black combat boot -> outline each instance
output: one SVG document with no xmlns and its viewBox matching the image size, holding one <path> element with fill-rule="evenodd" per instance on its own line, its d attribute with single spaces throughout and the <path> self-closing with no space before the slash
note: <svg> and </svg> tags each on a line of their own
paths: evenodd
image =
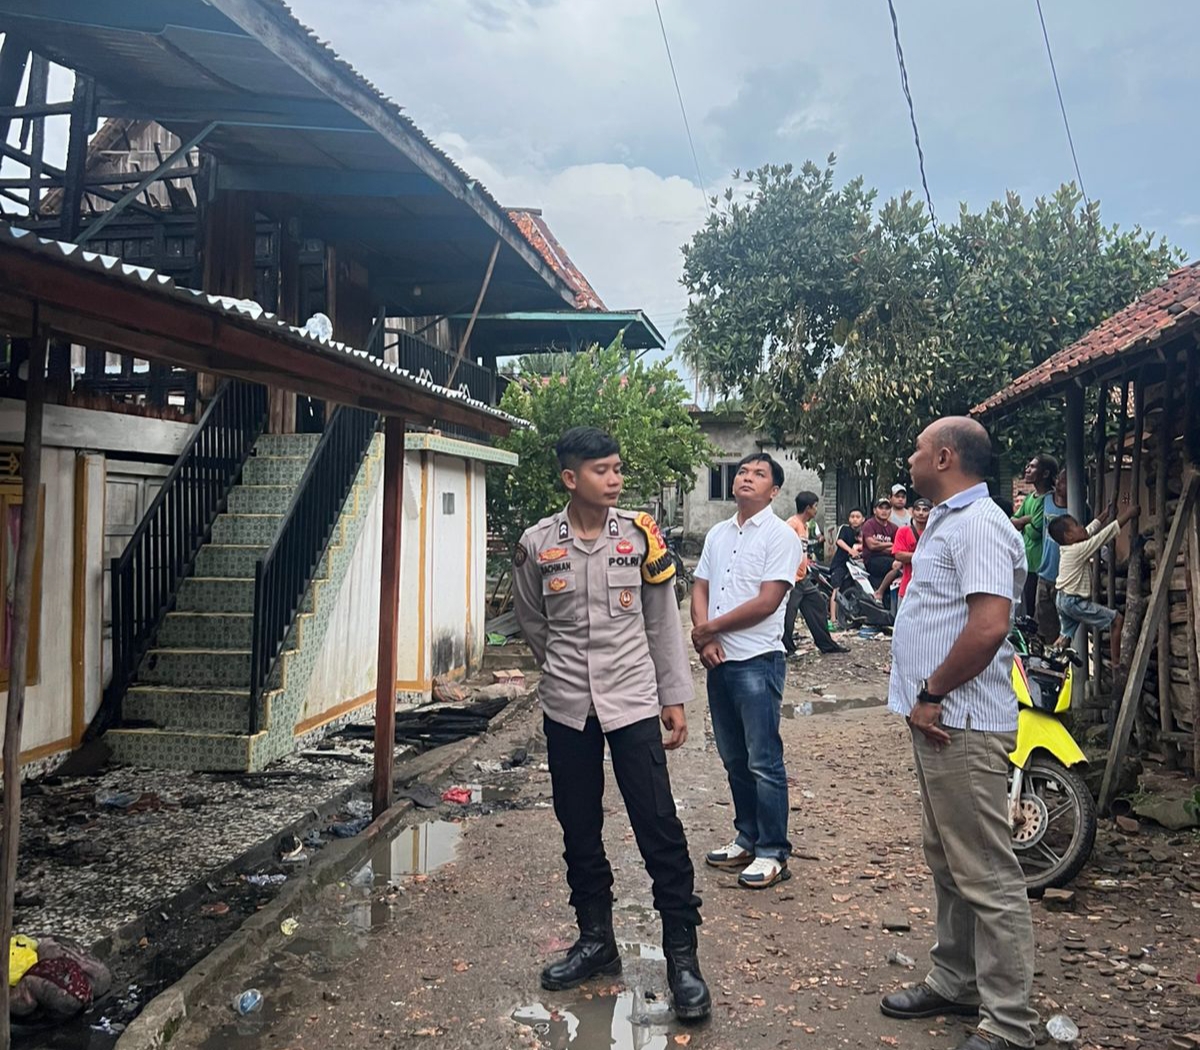
<svg viewBox="0 0 1200 1050">
<path fill-rule="evenodd" d="M 576 910 L 580 934 L 578 940 L 568 951 L 566 957 L 545 967 L 541 976 L 542 987 L 547 990 L 564 990 L 573 988 L 598 975 L 612 976 L 621 973 L 621 962 L 613 928 L 612 897 L 602 897 L 578 906 Z"/>
<path fill-rule="evenodd" d="M 663 945 L 667 963 L 668 984 L 672 995 L 675 1016 L 682 1021 L 700 1021 L 709 1017 L 711 1010 L 711 995 L 700 971 L 697 955 L 697 934 L 695 924 L 663 916 Z"/>
</svg>

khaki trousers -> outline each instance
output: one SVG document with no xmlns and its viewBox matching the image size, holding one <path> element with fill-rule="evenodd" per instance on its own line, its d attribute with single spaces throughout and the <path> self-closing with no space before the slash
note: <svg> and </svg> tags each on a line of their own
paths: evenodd
<svg viewBox="0 0 1200 1050">
<path fill-rule="evenodd" d="M 952 741 L 939 751 L 920 732 L 913 731 L 914 752 L 923 808 L 924 853 L 935 883 L 937 942 L 931 952 L 932 968 L 925 983 L 941 996 L 955 1002 L 980 1005 L 981 1030 L 1027 1048 L 1034 1046 L 1033 1026 L 1038 1017 L 1030 1005 L 1034 966 L 1034 936 L 1023 874 L 1013 851 L 1007 809 L 1007 755 L 1014 747 L 1016 735 L 947 728 Z"/>
</svg>

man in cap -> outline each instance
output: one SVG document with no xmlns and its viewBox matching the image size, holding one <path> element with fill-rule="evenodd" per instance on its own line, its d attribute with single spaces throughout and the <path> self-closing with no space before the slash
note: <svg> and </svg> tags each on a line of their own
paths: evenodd
<svg viewBox="0 0 1200 1050">
<path fill-rule="evenodd" d="M 899 528 L 911 524 L 911 512 L 907 507 L 907 489 L 902 483 L 895 483 L 890 490 L 890 499 L 891 511 L 889 520 Z"/>
<path fill-rule="evenodd" d="M 555 812 L 563 831 L 568 883 L 581 934 L 564 958 L 545 967 L 541 980 L 547 990 L 571 989 L 594 976 L 620 973 L 621 962 L 613 926 L 613 875 L 602 841 L 605 742 L 611 755 L 613 772 L 653 885 L 653 898 L 663 922 L 663 944 L 675 1013 L 682 1021 L 707 1018 L 712 1001 L 696 960 L 701 901 L 694 893 L 694 873 L 683 828 L 676 812 L 664 751 L 682 746 L 688 733 L 684 705 L 693 695 L 691 673 L 673 586 L 674 565 L 653 517 L 616 507 L 624 483 L 618 442 L 594 427 L 575 427 L 563 434 L 556 447 L 561 480 L 570 495 L 568 506 L 524 532 L 514 554 L 514 604 L 519 625 L 543 673 L 537 689 L 543 708 Z M 664 743 L 659 721 L 669 735 Z"/>
</svg>

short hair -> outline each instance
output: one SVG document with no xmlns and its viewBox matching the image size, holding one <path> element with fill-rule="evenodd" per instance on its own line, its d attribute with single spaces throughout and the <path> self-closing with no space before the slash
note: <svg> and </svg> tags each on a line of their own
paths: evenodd
<svg viewBox="0 0 1200 1050">
<path fill-rule="evenodd" d="M 936 440 L 957 453 L 963 474 L 983 480 L 992 472 L 992 443 L 987 431 L 976 421 L 966 417 L 948 417 L 942 420 L 937 432 Z"/>
<path fill-rule="evenodd" d="M 865 514 L 862 508 L 856 506 L 851 508 L 847 513 L 847 518 L 851 515 L 857 513 L 861 516 L 865 517 Z"/>
<path fill-rule="evenodd" d="M 796 513 L 801 514 L 810 507 L 818 503 L 820 497 L 815 493 L 809 490 L 805 490 L 798 493 L 795 498 Z"/>
<path fill-rule="evenodd" d="M 1051 482 L 1056 481 L 1059 471 L 1059 464 L 1056 458 L 1048 454 L 1040 453 L 1033 458 L 1038 464 L 1037 469 L 1038 475 L 1047 476 Z"/>
<path fill-rule="evenodd" d="M 756 452 L 744 456 L 736 465 L 735 474 L 744 466 L 751 463 L 762 462 L 766 463 L 770 466 L 773 483 L 775 487 L 782 487 L 785 479 L 783 469 L 780 464 L 776 461 L 766 452 Z"/>
<path fill-rule="evenodd" d="M 1071 514 L 1063 514 L 1052 519 L 1048 526 L 1048 531 L 1052 539 L 1060 545 L 1064 543 L 1067 531 L 1070 527 L 1079 524 Z"/>
<path fill-rule="evenodd" d="M 620 453 L 620 447 L 618 441 L 605 431 L 589 426 L 572 427 L 562 434 L 555 447 L 556 454 L 560 469 L 576 471 L 584 461 L 601 459 Z"/>
</svg>

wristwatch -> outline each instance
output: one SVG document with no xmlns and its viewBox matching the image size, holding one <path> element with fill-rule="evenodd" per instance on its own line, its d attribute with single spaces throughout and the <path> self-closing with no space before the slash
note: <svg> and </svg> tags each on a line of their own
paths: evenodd
<svg viewBox="0 0 1200 1050">
<path fill-rule="evenodd" d="M 941 704 L 945 697 L 942 695 L 933 694 L 928 687 L 928 679 L 921 681 L 917 699 L 918 703 Z"/>
</svg>

